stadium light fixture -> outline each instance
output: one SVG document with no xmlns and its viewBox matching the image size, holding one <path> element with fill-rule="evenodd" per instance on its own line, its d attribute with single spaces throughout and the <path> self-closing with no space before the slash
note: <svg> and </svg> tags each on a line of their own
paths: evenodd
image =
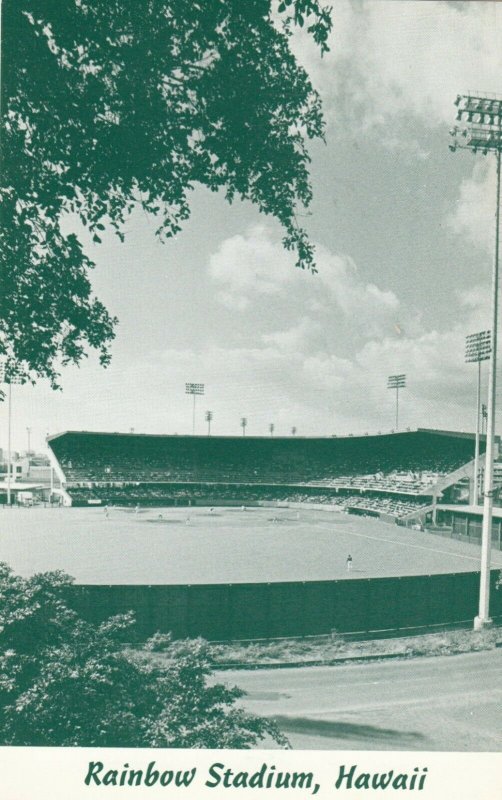
<svg viewBox="0 0 502 800">
<path fill-rule="evenodd" d="M 475 452 L 473 476 L 473 496 L 474 504 L 478 506 L 480 490 L 479 481 L 479 460 L 480 438 L 481 395 L 481 363 L 485 360 L 489 360 L 491 351 L 491 331 L 487 330 L 472 334 L 466 337 L 465 357 L 465 363 L 477 363 L 478 367 L 477 373 L 477 394 L 476 417 Z"/>
<path fill-rule="evenodd" d="M 246 435 L 245 431 L 246 433 L 247 422 L 248 424 L 247 418 L 243 417 L 241 419 L 240 425 L 242 429 L 242 433 L 244 437 Z"/>
<path fill-rule="evenodd" d="M 208 424 L 208 434 L 206 435 L 210 436 L 211 432 L 211 423 L 213 419 L 213 412 L 209 410 L 207 410 L 205 415 L 205 419 Z"/>
<path fill-rule="evenodd" d="M 192 430 L 192 435 L 196 434 L 195 433 L 195 417 L 196 397 L 199 396 L 204 395 L 205 391 L 205 384 L 201 383 L 196 383 L 186 382 L 185 385 L 185 394 L 193 395 L 193 407 Z"/>
<path fill-rule="evenodd" d="M 398 431 L 399 429 L 399 389 L 405 388 L 406 384 L 406 374 L 399 374 L 397 375 L 393 375 L 388 377 L 387 388 L 396 390 L 396 418 L 395 430 Z"/>
<path fill-rule="evenodd" d="M 7 505 L 11 506 L 11 491 L 12 469 L 11 431 L 12 429 L 12 384 L 21 384 L 24 382 L 15 365 L 10 367 L 3 362 L 0 366 L 0 383 L 4 383 L 8 385 L 8 436 L 7 459 Z"/>
<path fill-rule="evenodd" d="M 502 99 L 496 95 L 474 92 L 464 95 L 457 95 L 455 102 L 458 110 L 456 119 L 458 123 L 450 132 L 454 142 L 449 147 L 454 152 L 458 149 L 468 149 L 475 154 L 481 152 L 484 156 L 493 153 L 496 159 L 495 241 L 492 274 L 491 304 L 492 308 L 491 345 L 488 392 L 486 448 L 483 493 L 483 517 L 481 539 L 481 565 L 479 607 L 478 615 L 474 621 L 474 629 L 480 629 L 491 622 L 489 614 L 490 587 L 491 543 L 494 486 L 493 481 L 495 441 L 496 385 L 498 305 L 499 261 L 500 211 L 501 158 L 502 144 Z"/>
</svg>

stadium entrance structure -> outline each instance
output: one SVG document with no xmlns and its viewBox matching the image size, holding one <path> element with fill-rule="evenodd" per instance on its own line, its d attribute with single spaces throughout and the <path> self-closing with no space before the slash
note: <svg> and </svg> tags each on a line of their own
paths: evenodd
<svg viewBox="0 0 502 800">
<path fill-rule="evenodd" d="M 426 515 L 435 516 L 435 505 L 448 487 L 461 482 L 472 485 L 474 446 L 474 435 L 425 429 L 374 436 L 309 438 L 184 436 L 78 432 L 67 432 L 50 437 L 48 441 L 53 465 L 61 483 L 61 493 L 67 505 L 223 505 L 271 502 L 301 502 L 330 504 L 350 513 L 378 516 L 388 520 L 425 519 Z"/>
</svg>

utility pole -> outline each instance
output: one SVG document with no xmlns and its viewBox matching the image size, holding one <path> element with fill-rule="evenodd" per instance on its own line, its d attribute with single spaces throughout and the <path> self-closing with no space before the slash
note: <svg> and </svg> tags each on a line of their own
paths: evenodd
<svg viewBox="0 0 502 800">
<path fill-rule="evenodd" d="M 205 419 L 208 424 L 208 431 L 207 435 L 210 436 L 211 434 L 211 422 L 213 419 L 213 412 L 209 410 L 207 410 L 205 415 Z"/>
<path fill-rule="evenodd" d="M 488 392 L 486 448 L 483 493 L 483 520 L 482 524 L 479 607 L 478 614 L 474 620 L 474 629 L 479 630 L 491 623 L 489 612 L 490 587 L 491 545 L 494 487 L 493 482 L 493 468 L 495 449 L 496 387 L 499 268 L 500 204 L 502 133 L 502 98 L 492 95 L 484 95 L 475 92 L 463 95 L 458 94 L 454 104 L 458 108 L 456 120 L 462 127 L 456 125 L 449 131 L 454 141 L 448 146 L 453 153 L 458 149 L 467 149 L 476 154 L 480 151 L 483 155 L 494 154 L 496 162 L 495 233 L 491 296 L 491 345 Z"/>
<path fill-rule="evenodd" d="M 5 363 L 0 365 L 0 381 L 8 385 L 8 441 L 7 464 L 7 505 L 11 506 L 12 460 L 11 435 L 12 423 L 12 384 L 21 384 L 23 381 L 15 367 L 8 370 Z"/>
<path fill-rule="evenodd" d="M 466 363 L 477 363 L 478 367 L 477 372 L 477 394 L 476 417 L 475 451 L 472 500 L 476 506 L 479 502 L 479 466 L 480 432 L 481 396 L 481 361 L 490 359 L 491 343 L 491 331 L 483 331 L 478 333 L 472 334 L 466 337 L 466 342 L 465 359 Z"/>
<path fill-rule="evenodd" d="M 406 374 L 400 374 L 398 375 L 393 375 L 388 377 L 387 388 L 396 390 L 396 400 L 395 423 L 395 430 L 398 431 L 399 429 L 399 389 L 406 386 Z"/>
<path fill-rule="evenodd" d="M 195 419 L 196 397 L 199 396 L 204 395 L 205 391 L 205 385 L 202 383 L 185 383 L 185 394 L 193 395 L 193 404 L 192 427 L 192 435 L 196 434 L 195 433 Z"/>
</svg>

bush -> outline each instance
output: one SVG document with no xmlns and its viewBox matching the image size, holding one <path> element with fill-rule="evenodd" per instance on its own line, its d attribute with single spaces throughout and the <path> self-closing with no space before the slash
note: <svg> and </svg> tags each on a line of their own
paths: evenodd
<svg viewBox="0 0 502 800">
<path fill-rule="evenodd" d="M 163 651 L 162 665 L 124 648 L 124 640 L 131 638 L 130 630 L 134 623 L 132 613 L 113 617 L 98 625 L 93 625 L 78 617 L 68 604 L 73 579 L 61 572 L 43 573 L 27 579 L 14 575 L 8 565 L 0 564 L 0 745 L 216 748 L 249 748 L 268 737 L 283 747 L 287 741 L 271 721 L 249 714 L 234 704 L 242 694 L 240 689 L 207 683 L 212 671 L 207 643 L 202 640 L 173 643 L 169 636 L 156 635 L 145 645 L 150 652 Z"/>
</svg>

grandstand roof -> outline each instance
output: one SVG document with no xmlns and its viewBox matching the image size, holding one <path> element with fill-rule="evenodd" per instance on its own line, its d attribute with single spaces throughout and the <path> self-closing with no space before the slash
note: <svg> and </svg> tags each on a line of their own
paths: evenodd
<svg viewBox="0 0 502 800">
<path fill-rule="evenodd" d="M 248 435 L 211 435 L 210 437 L 206 434 L 160 434 L 111 431 L 103 431 L 67 430 L 47 437 L 48 443 L 67 435 L 119 437 L 135 438 L 180 439 L 192 439 L 206 440 L 210 438 L 216 440 L 239 441 L 243 440 L 290 441 L 298 440 L 307 441 L 329 441 L 333 440 L 378 439 L 385 437 L 412 437 L 418 433 L 474 440 L 475 434 L 470 432 L 423 428 L 419 428 L 403 431 L 384 431 L 380 433 L 364 434 L 335 434 L 323 436 L 278 436 L 262 435 L 258 436 Z M 483 434 L 480 438 L 484 442 L 486 438 Z M 500 437 L 495 437 L 498 442 Z"/>
</svg>

